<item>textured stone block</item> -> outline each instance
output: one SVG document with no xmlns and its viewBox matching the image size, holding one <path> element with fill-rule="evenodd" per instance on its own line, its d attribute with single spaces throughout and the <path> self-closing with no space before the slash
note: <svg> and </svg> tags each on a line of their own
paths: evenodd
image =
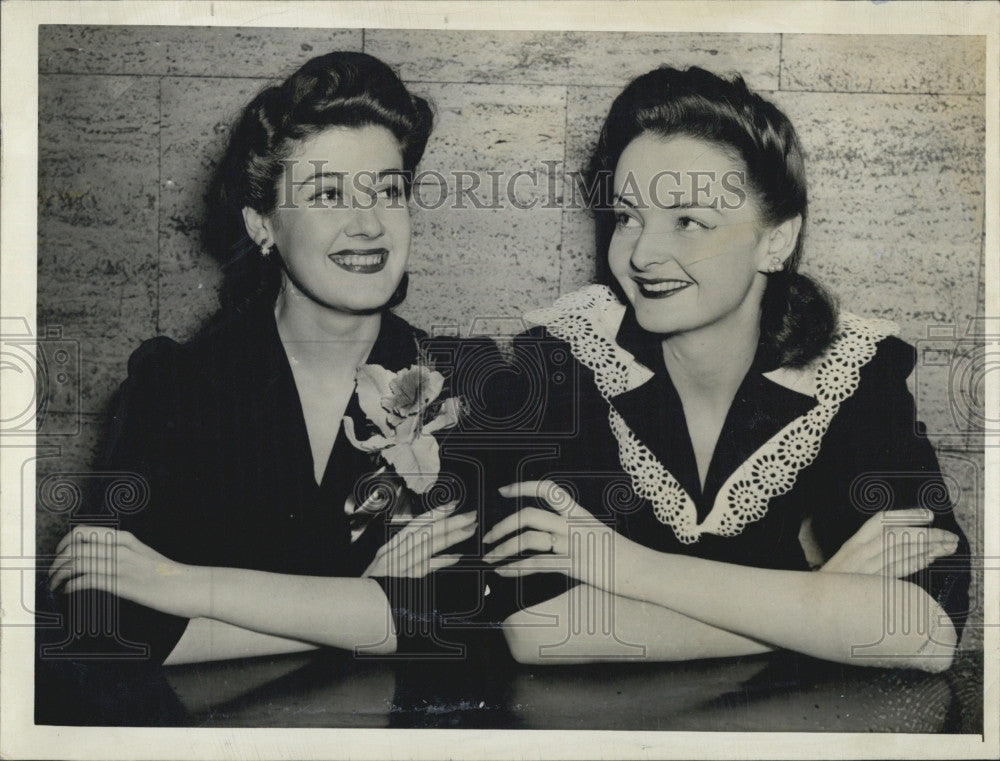
<svg viewBox="0 0 1000 761">
<path fill-rule="evenodd" d="M 195 269 L 171 274 L 161 279 L 159 293 L 159 320 L 156 333 L 168 336 L 180 342 L 190 339 L 204 323 L 216 313 L 219 307 L 218 292 L 222 277 L 219 268 L 206 258 L 205 266 Z"/>
<path fill-rule="evenodd" d="M 563 214 L 563 242 L 560 293 L 566 293 L 593 281 L 596 272 L 593 222 L 585 206 L 584 196 L 580 193 L 574 196 L 570 184 L 585 170 L 597 141 L 600 128 L 615 98 L 620 93 L 621 87 L 570 87 L 567 96 L 566 141 L 565 170 L 567 174 L 567 183 L 564 190 L 565 197 L 570 200 Z"/>
<path fill-rule="evenodd" d="M 39 27 L 38 52 L 40 73 L 93 74 L 147 74 L 162 73 L 165 56 L 165 27 L 72 25 L 43 25 Z"/>
<path fill-rule="evenodd" d="M 288 74 L 311 57 L 335 50 L 360 50 L 363 32 L 359 29 L 339 30 L 280 28 L 151 26 L 46 25 L 39 28 L 39 68 L 44 73 L 82 73 L 245 77 L 278 78 Z"/>
<path fill-rule="evenodd" d="M 138 341 L 149 336 L 155 328 L 157 247 L 159 89 L 156 80 L 132 77 L 53 76 L 39 77 L 39 195 L 38 314 L 40 326 L 60 325 L 65 338 L 80 342 L 80 403 L 82 411 L 95 412 L 103 406 L 109 391 L 119 380 L 120 368 Z M 52 410 L 67 412 L 68 396 L 50 399 Z"/>
<path fill-rule="evenodd" d="M 753 87 L 776 88 L 779 65 L 779 34 L 726 34 L 516 31 L 508 32 L 478 31 L 430 31 L 366 29 L 364 50 L 398 67 L 405 80 L 434 82 L 476 82 L 528 84 L 563 84 L 624 86 L 631 78 L 664 64 L 682 67 L 697 65 L 713 71 L 741 71 Z"/>
<path fill-rule="evenodd" d="M 71 344 L 79 357 L 78 369 L 66 384 L 51 380 L 47 388 L 49 409 L 60 412 L 100 413 L 105 407 L 112 392 L 125 377 L 127 359 L 140 342 L 156 334 L 154 310 L 156 302 L 155 287 L 128 297 L 96 291 L 75 283 L 50 283 L 45 291 L 39 291 L 38 325 L 42 329 L 60 326 L 62 341 Z M 139 279 L 144 288 L 153 277 L 148 275 Z"/>
<path fill-rule="evenodd" d="M 560 213 L 558 209 L 526 212 L 511 208 L 497 210 L 483 209 L 458 210 L 445 207 L 437 211 L 421 210 L 413 216 L 414 239 L 410 263 L 411 282 L 408 299 L 397 311 L 418 327 L 457 326 L 462 334 L 467 334 L 476 320 L 482 318 L 513 318 L 511 325 L 527 310 L 552 301 L 557 296 L 559 267 Z"/>
<path fill-rule="evenodd" d="M 420 326 L 455 324 L 467 333 L 476 317 L 520 317 L 522 312 L 552 299 L 558 291 L 560 232 L 559 186 L 549 168 L 562 160 L 565 88 L 501 85 L 413 85 L 414 90 L 430 97 L 436 105 L 436 125 L 420 168 L 425 179 L 415 191 L 410 296 L 400 312 Z M 468 189 L 474 181 L 482 184 L 474 193 L 458 194 L 458 183 Z M 472 176 L 457 180 L 455 172 L 469 172 Z M 496 180 L 485 174 L 496 171 Z"/>
<path fill-rule="evenodd" d="M 214 170 L 223 153 L 232 123 L 249 100 L 268 83 L 264 80 L 238 80 L 227 78 L 187 78 L 173 77 L 162 80 L 162 106 L 160 212 L 159 331 L 176 338 L 189 336 L 203 319 L 214 311 L 217 305 L 216 293 L 221 274 L 219 265 L 209 254 L 202 240 L 202 229 L 207 210 L 209 184 Z"/>
<path fill-rule="evenodd" d="M 270 28 L 174 27 L 166 46 L 166 75 L 249 77 L 275 79 L 282 79 L 313 57 L 337 50 L 361 51 L 363 30 L 358 29 Z"/>
<path fill-rule="evenodd" d="M 893 93 L 983 93 L 985 89 L 985 36 L 837 35 L 809 35 L 785 34 L 782 38 L 781 63 L 781 90 Z"/>
<path fill-rule="evenodd" d="M 409 86 L 416 93 L 429 98 L 435 107 L 435 126 L 419 168 L 421 172 L 437 171 L 448 177 L 456 170 L 478 171 L 493 170 L 505 172 L 508 176 L 517 171 L 543 169 L 542 161 L 563 159 L 563 133 L 566 100 L 564 87 L 484 84 L 428 84 L 414 83 Z"/>
</svg>

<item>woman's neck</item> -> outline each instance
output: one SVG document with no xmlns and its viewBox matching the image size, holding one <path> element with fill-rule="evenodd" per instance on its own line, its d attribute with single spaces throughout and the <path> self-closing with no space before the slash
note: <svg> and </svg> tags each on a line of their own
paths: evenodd
<svg viewBox="0 0 1000 761">
<path fill-rule="evenodd" d="M 759 341 L 759 307 L 754 307 L 752 315 L 731 314 L 730 318 L 699 329 L 669 336 L 663 342 L 663 355 L 666 368 L 682 399 L 695 398 L 727 409 L 754 359 Z"/>
<path fill-rule="evenodd" d="M 300 370 L 314 370 L 326 373 L 341 371 L 352 376 L 356 368 L 365 361 L 378 335 L 381 323 L 381 313 L 359 315 L 336 311 L 318 304 L 288 285 L 279 293 L 275 306 L 275 316 L 279 335 L 291 363 Z"/>
</svg>

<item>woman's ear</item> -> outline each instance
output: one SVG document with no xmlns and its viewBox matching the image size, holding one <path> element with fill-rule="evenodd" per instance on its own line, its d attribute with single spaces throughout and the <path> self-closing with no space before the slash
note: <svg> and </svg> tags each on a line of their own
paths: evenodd
<svg viewBox="0 0 1000 761">
<path fill-rule="evenodd" d="M 758 265 L 758 271 L 766 273 L 775 272 L 780 270 L 794 250 L 802 227 L 802 218 L 800 214 L 769 229 L 765 234 L 766 245 L 761 247 Z"/>
<path fill-rule="evenodd" d="M 249 207 L 243 207 L 242 213 L 246 229 L 250 238 L 259 246 L 263 246 L 268 243 L 273 243 L 273 237 L 270 230 L 270 224 L 266 217 L 256 210 Z"/>
</svg>

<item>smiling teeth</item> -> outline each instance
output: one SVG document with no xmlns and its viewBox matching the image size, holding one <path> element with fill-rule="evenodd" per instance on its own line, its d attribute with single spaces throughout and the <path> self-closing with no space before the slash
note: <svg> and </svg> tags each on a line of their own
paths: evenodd
<svg viewBox="0 0 1000 761">
<path fill-rule="evenodd" d="M 641 288 L 646 291 L 659 293 L 679 290 L 691 284 L 684 281 L 667 281 L 656 283 L 640 283 Z"/>
<path fill-rule="evenodd" d="M 380 264 L 384 258 L 383 254 L 362 255 L 353 254 L 349 255 L 341 255 L 332 257 L 338 262 L 350 266 L 372 266 Z"/>
</svg>

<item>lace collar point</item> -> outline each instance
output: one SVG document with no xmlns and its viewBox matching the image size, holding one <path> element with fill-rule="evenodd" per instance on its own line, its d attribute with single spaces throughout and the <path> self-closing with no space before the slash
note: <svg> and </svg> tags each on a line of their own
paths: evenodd
<svg viewBox="0 0 1000 761">
<path fill-rule="evenodd" d="M 609 396 L 617 396 L 638 388 L 654 377 L 654 372 L 636 359 L 634 355 L 618 344 L 618 334 L 627 310 L 626 306 L 619 301 L 608 287 L 603 285 L 591 285 L 558 298 L 551 307 L 533 310 L 525 314 L 525 320 L 532 325 L 548 328 L 557 338 L 574 343 L 564 330 L 568 324 L 576 328 L 568 332 L 600 338 L 603 346 L 609 347 L 612 356 L 606 358 L 607 362 L 622 371 L 621 382 L 606 390 Z"/>
</svg>

